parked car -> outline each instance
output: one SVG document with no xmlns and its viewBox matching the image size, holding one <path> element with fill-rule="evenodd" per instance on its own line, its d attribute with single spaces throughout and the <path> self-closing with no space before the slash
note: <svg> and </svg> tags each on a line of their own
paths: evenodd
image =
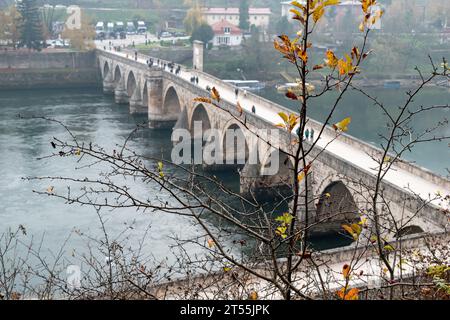
<svg viewBox="0 0 450 320">
<path fill-rule="evenodd" d="M 161 31 L 160 37 L 163 38 L 169 38 L 173 37 L 173 34 L 169 32 L 165 31 L 163 31 L 162 33 Z"/>
<path fill-rule="evenodd" d="M 188 35 L 184 32 L 175 32 L 174 35 L 176 37 L 185 37 Z"/>
</svg>

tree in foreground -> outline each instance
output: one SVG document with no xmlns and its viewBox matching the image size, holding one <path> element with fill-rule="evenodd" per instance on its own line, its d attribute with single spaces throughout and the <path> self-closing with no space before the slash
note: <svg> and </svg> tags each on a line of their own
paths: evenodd
<svg viewBox="0 0 450 320">
<path fill-rule="evenodd" d="M 239 102 L 233 109 L 225 105 L 217 88 L 212 88 L 209 96 L 194 99 L 226 113 L 263 144 L 282 155 L 288 165 L 288 176 L 274 176 L 289 193 L 280 193 L 272 200 L 262 199 L 254 192 L 243 196 L 214 176 L 200 171 L 195 166 L 175 164 L 171 161 L 141 154 L 129 147 L 128 142 L 139 131 L 138 127 L 124 142 L 111 151 L 78 139 L 64 123 L 48 119 L 63 126 L 69 134 L 69 139 L 56 138 L 50 142 L 55 151 L 49 157 L 73 159 L 78 168 L 99 168 L 99 177 L 83 178 L 54 176 L 33 178 L 51 185 L 45 190 L 34 190 L 39 194 L 63 199 L 72 205 L 93 206 L 102 222 L 102 211 L 132 208 L 148 214 L 158 212 L 184 216 L 203 231 L 188 240 L 181 234 L 174 236 L 178 252 L 176 262 L 162 269 L 160 264 L 151 265 L 139 255 L 130 254 L 120 242 L 110 240 L 107 233 L 98 242 L 109 263 L 104 264 L 95 257 L 82 257 L 95 271 L 85 272 L 82 286 L 76 290 L 67 290 L 65 279 L 59 279 L 53 269 L 47 267 L 46 274 L 52 275 L 49 292 L 59 291 L 70 297 L 99 297 L 112 299 L 130 296 L 153 299 L 340 299 L 345 300 L 387 298 L 448 298 L 450 293 L 448 233 L 422 235 L 423 246 L 415 249 L 404 235 L 411 231 L 411 221 L 420 216 L 422 208 L 435 201 L 448 204 L 450 197 L 440 192 L 423 199 L 413 189 L 403 204 L 397 205 L 390 202 L 383 185 L 386 175 L 402 161 L 403 154 L 419 143 L 448 140 L 448 136 L 436 134 L 438 129 L 449 124 L 443 120 L 419 130 L 412 126 L 413 119 L 423 117 L 433 110 L 448 110 L 450 105 L 414 106 L 412 102 L 426 85 L 435 79 L 449 79 L 449 68 L 445 58 L 441 64 L 431 63 L 432 73 L 427 77 L 418 69 L 421 81 L 417 87 L 407 93 L 405 103 L 394 110 L 352 83 L 371 53 L 367 48 L 371 25 L 381 18 L 382 11 L 372 10 L 376 0 L 362 0 L 361 42 L 341 57 L 329 49 L 319 63 L 313 62 L 310 38 L 325 11 L 339 3 L 335 0 L 308 1 L 304 5 L 294 1 L 292 11 L 299 28 L 295 38 L 281 34 L 273 45 L 298 73 L 299 87 L 286 93 L 286 97 L 297 103 L 297 111 L 289 113 L 280 112 L 276 119 L 281 136 L 289 147 L 285 151 L 272 146 L 270 140 L 249 129 L 247 115 Z M 340 178 L 358 198 L 357 209 L 339 206 L 343 199 L 331 193 L 315 194 L 310 187 L 318 160 L 330 145 L 347 131 L 352 121 L 351 115 L 339 121 L 332 120 L 348 90 L 357 90 L 385 114 L 388 124 L 380 134 L 382 142 L 378 153 L 372 155 L 375 175 L 370 183 L 340 174 Z M 354 242 L 344 250 L 349 259 L 345 264 L 337 265 L 329 261 L 330 253 L 315 250 L 311 243 L 312 230 L 325 226 L 337 217 L 345 220 L 340 230 Z M 302 138 L 312 121 L 309 117 L 312 101 L 326 94 L 333 94 L 337 97 L 328 107 L 329 112 L 317 131 L 315 140 L 311 141 Z M 138 181 L 145 184 L 151 193 L 166 196 L 149 199 L 147 194 L 138 193 L 124 181 Z M 308 84 L 309 76 L 318 71 L 325 72 L 321 88 L 311 88 Z M 399 219 L 392 211 L 406 209 L 409 200 L 422 204 L 407 216 Z M 313 215 L 316 203 L 325 203 L 331 211 L 324 215 Z M 317 145 L 325 131 L 334 133 L 331 140 L 324 148 Z M 190 255 L 186 249 L 190 245 L 202 247 L 204 255 Z M 55 182 L 68 184 L 66 191 L 50 186 Z M 370 262 L 373 267 L 368 275 L 360 268 Z M 447 220 L 449 212 L 444 210 L 440 214 Z"/>
</svg>

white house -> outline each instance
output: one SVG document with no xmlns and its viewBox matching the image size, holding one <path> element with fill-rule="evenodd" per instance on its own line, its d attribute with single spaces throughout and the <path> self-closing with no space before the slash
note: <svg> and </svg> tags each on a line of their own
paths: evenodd
<svg viewBox="0 0 450 320">
<path fill-rule="evenodd" d="M 216 46 L 226 45 L 227 46 L 237 46 L 241 45 L 243 38 L 243 32 L 238 27 L 231 23 L 226 20 L 223 20 L 215 23 L 211 26 L 214 32 L 213 45 Z"/>
<path fill-rule="evenodd" d="M 240 16 L 239 12 L 240 12 L 239 8 L 202 8 L 203 16 L 207 23 L 212 26 L 214 24 L 222 21 L 223 20 L 227 21 L 236 26 L 239 26 Z M 254 25 L 261 28 L 264 30 L 268 29 L 271 13 L 272 15 L 270 8 L 258 8 L 250 7 L 249 10 L 249 21 L 250 25 Z"/>
</svg>

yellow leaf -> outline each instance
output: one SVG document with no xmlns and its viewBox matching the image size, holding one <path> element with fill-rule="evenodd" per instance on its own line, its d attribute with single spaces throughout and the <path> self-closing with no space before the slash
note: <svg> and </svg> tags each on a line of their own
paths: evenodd
<svg viewBox="0 0 450 320">
<path fill-rule="evenodd" d="M 335 68 L 338 64 L 338 60 L 333 51 L 329 50 L 326 53 L 326 59 L 324 60 L 326 65 L 330 67 L 331 68 Z"/>
<path fill-rule="evenodd" d="M 54 194 L 54 186 L 49 186 L 47 189 L 47 193 L 52 194 Z"/>
<path fill-rule="evenodd" d="M 364 32 L 365 31 L 365 27 L 364 22 L 361 22 L 359 26 L 359 31 Z"/>
<path fill-rule="evenodd" d="M 199 97 L 192 99 L 196 102 L 201 102 L 211 104 L 212 102 L 212 100 L 208 98 L 202 97 Z"/>
<path fill-rule="evenodd" d="M 213 239 L 208 239 L 207 241 L 209 249 L 210 248 L 214 247 L 215 243 Z"/>
<path fill-rule="evenodd" d="M 348 117 L 333 125 L 333 127 L 336 131 L 339 130 L 343 132 L 349 131 L 348 130 L 348 126 L 351 122 L 352 117 Z"/>
<path fill-rule="evenodd" d="M 236 108 L 238 111 L 241 116 L 243 113 L 243 109 L 240 104 L 241 103 L 237 102 Z"/>
<path fill-rule="evenodd" d="M 252 291 L 249 295 L 249 300 L 258 300 L 258 293 L 256 291 Z"/>
<path fill-rule="evenodd" d="M 285 123 L 287 123 L 289 118 L 288 117 L 284 112 L 281 112 L 277 114 L 282 118 Z"/>
<path fill-rule="evenodd" d="M 355 288 L 351 289 L 348 291 L 344 288 L 343 288 L 337 292 L 338 296 L 343 300 L 358 300 L 359 289 Z"/>
<path fill-rule="evenodd" d="M 81 151 L 82 150 L 78 149 L 75 151 L 75 155 L 80 156 L 81 155 Z"/>
<path fill-rule="evenodd" d="M 317 23 L 321 18 L 325 12 L 324 7 L 322 4 L 321 6 L 317 7 L 315 11 L 314 9 L 313 16 L 314 23 L 315 22 Z"/>
<path fill-rule="evenodd" d="M 346 231 L 353 237 L 355 241 L 357 240 L 359 235 L 355 232 L 351 226 L 345 224 L 341 226 L 343 227 L 342 228 Z"/>
<path fill-rule="evenodd" d="M 284 239 L 288 236 L 286 235 L 287 227 L 283 225 L 284 226 L 280 226 L 276 228 L 275 233 L 280 236 Z"/>
<path fill-rule="evenodd" d="M 231 269 L 230 267 L 223 267 L 224 272 L 228 272 L 232 270 Z"/>
<path fill-rule="evenodd" d="M 351 227 L 354 232 L 355 233 L 359 236 L 361 233 L 362 229 L 360 225 L 355 223 L 351 225 Z"/>
<path fill-rule="evenodd" d="M 328 6 L 340 4 L 340 0 L 328 0 L 323 3 L 324 6 Z"/>
<path fill-rule="evenodd" d="M 292 3 L 291 1 L 291 5 L 295 6 L 300 9 L 304 11 L 307 9 L 301 4 L 297 1 L 293 1 Z"/>
<path fill-rule="evenodd" d="M 302 171 L 298 174 L 298 177 L 297 177 L 299 184 L 305 177 L 305 173 L 306 172 Z"/>
<path fill-rule="evenodd" d="M 218 91 L 214 86 L 211 90 L 211 95 L 212 99 L 217 100 L 215 101 L 220 102 L 220 95 Z"/>
</svg>

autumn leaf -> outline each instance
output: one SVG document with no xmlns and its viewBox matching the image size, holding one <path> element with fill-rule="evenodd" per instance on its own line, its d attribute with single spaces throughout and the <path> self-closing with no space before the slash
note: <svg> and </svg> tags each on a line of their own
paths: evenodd
<svg viewBox="0 0 450 320">
<path fill-rule="evenodd" d="M 306 172 L 302 171 L 298 174 L 297 179 L 299 183 L 305 178 L 305 173 Z"/>
<path fill-rule="evenodd" d="M 289 122 L 288 121 L 288 116 L 283 112 L 279 112 L 278 115 L 282 118 L 285 123 Z"/>
<path fill-rule="evenodd" d="M 160 177 L 163 178 L 164 178 L 163 168 L 164 166 L 162 162 L 158 162 L 157 167 L 159 174 Z"/>
<path fill-rule="evenodd" d="M 349 225 L 345 224 L 341 226 L 343 227 L 342 228 L 350 234 L 354 239 L 356 241 L 361 233 L 362 229 L 359 224 L 355 224 Z"/>
<path fill-rule="evenodd" d="M 324 60 L 326 65 L 331 68 L 335 68 L 338 64 L 338 60 L 333 51 L 329 50 L 327 50 L 326 55 L 326 59 Z"/>
<path fill-rule="evenodd" d="M 285 95 L 288 98 L 294 100 L 298 100 L 298 98 L 296 94 L 290 90 L 288 90 Z"/>
<path fill-rule="evenodd" d="M 80 156 L 81 154 L 81 149 L 77 149 L 74 154 L 77 156 Z"/>
<path fill-rule="evenodd" d="M 212 99 L 217 100 L 215 101 L 220 102 L 221 97 L 220 96 L 219 92 L 218 91 L 214 86 L 211 91 L 211 95 Z"/>
<path fill-rule="evenodd" d="M 230 267 L 223 267 L 224 272 L 228 272 L 232 270 L 231 269 Z"/>
<path fill-rule="evenodd" d="M 215 243 L 213 239 L 208 239 L 207 241 L 209 249 L 210 248 L 214 247 Z"/>
<path fill-rule="evenodd" d="M 324 15 L 325 11 L 324 7 L 325 6 L 321 5 L 314 10 L 313 15 L 313 19 L 316 24 L 321 18 Z"/>
<path fill-rule="evenodd" d="M 258 300 L 258 293 L 256 291 L 252 291 L 249 295 L 249 300 Z"/>
<path fill-rule="evenodd" d="M 54 186 L 49 186 L 47 189 L 47 193 L 52 194 L 54 194 Z"/>
<path fill-rule="evenodd" d="M 349 277 L 350 273 L 350 266 L 347 264 L 345 264 L 342 269 L 342 273 L 345 279 L 347 279 Z"/>
<path fill-rule="evenodd" d="M 346 288 L 341 288 L 337 293 L 340 299 L 345 300 L 358 300 L 359 289 L 355 288 L 353 288 L 348 291 L 347 292 Z"/>
<path fill-rule="evenodd" d="M 325 66 L 322 64 L 318 65 L 315 65 L 313 68 L 314 72 L 316 70 L 319 70 L 323 68 Z"/>
<path fill-rule="evenodd" d="M 275 231 L 276 234 L 280 236 L 284 239 L 288 236 L 286 235 L 287 227 L 283 225 L 278 227 L 277 227 Z"/>
<path fill-rule="evenodd" d="M 350 117 L 348 117 L 333 125 L 333 127 L 336 131 L 340 130 L 340 131 L 344 132 L 348 131 L 348 126 L 351 122 L 352 118 Z"/>
<path fill-rule="evenodd" d="M 236 107 L 236 108 L 239 113 L 239 115 L 242 115 L 243 113 L 243 109 L 240 104 L 241 103 L 237 102 Z"/>
<path fill-rule="evenodd" d="M 208 98 L 204 97 L 199 97 L 192 99 L 196 102 L 201 102 L 211 104 L 212 102 L 212 100 Z"/>
<path fill-rule="evenodd" d="M 280 222 L 284 223 L 282 224 L 290 225 L 293 219 L 293 217 L 292 215 L 288 213 L 284 213 L 283 215 L 276 218 L 275 221 Z"/>
</svg>

